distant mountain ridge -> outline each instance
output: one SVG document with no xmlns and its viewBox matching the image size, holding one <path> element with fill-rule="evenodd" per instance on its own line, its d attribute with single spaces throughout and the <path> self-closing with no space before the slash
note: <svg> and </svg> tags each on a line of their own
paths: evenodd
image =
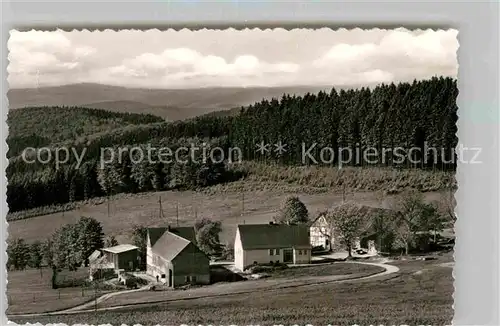
<svg viewBox="0 0 500 326">
<path fill-rule="evenodd" d="M 281 98 L 284 93 L 299 96 L 308 93 L 316 93 L 322 90 L 329 92 L 333 86 L 303 86 L 281 87 L 253 87 L 243 88 L 233 87 L 186 89 L 144 89 L 86 83 L 60 86 L 36 88 L 10 89 L 7 93 L 9 108 L 13 109 L 25 107 L 44 106 L 76 106 L 103 109 L 118 112 L 145 113 L 157 115 L 169 120 L 181 120 L 205 114 L 232 109 L 256 103 L 264 99 Z"/>
</svg>

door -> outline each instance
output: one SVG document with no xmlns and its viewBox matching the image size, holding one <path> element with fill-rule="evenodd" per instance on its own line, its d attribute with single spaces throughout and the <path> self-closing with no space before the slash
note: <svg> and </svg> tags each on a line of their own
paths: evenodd
<svg viewBox="0 0 500 326">
<path fill-rule="evenodd" d="M 168 286 L 171 287 L 173 286 L 173 273 L 171 269 L 169 269 L 168 278 Z"/>
<path fill-rule="evenodd" d="M 293 250 L 291 249 L 284 249 L 283 252 L 283 262 L 286 263 L 293 263 Z"/>
</svg>

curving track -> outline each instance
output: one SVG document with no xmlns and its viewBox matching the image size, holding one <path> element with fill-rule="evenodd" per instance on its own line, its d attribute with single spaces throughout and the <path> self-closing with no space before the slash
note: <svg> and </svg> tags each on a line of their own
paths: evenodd
<svg viewBox="0 0 500 326">
<path fill-rule="evenodd" d="M 27 314 L 11 314 L 7 317 L 30 317 L 58 315 L 84 313 L 88 312 L 114 310 L 132 307 L 137 307 L 143 305 L 149 305 L 157 303 L 197 299 L 211 297 L 217 297 L 251 292 L 254 290 L 241 291 L 230 293 L 215 294 L 207 295 L 191 296 L 184 298 L 161 300 L 157 302 L 138 303 L 94 309 L 90 309 L 97 304 L 101 303 L 112 297 L 129 293 L 147 290 L 148 286 L 146 286 L 138 289 L 115 292 L 106 294 L 100 297 L 95 301 L 91 301 L 81 305 L 71 308 L 54 312 Z M 298 287 L 303 287 L 319 285 L 327 283 L 338 283 L 353 282 L 365 280 L 397 273 L 399 269 L 398 267 L 388 264 L 386 260 L 381 262 L 345 262 L 348 263 L 372 265 L 384 268 L 383 272 L 361 277 L 354 278 L 334 276 L 309 278 L 309 280 L 317 281 L 304 284 L 296 285 L 280 286 L 277 288 Z M 280 280 L 275 284 L 285 283 L 285 281 Z"/>
</svg>

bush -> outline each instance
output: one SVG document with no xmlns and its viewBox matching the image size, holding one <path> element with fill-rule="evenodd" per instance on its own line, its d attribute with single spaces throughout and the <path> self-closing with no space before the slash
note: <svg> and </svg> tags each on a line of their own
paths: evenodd
<svg viewBox="0 0 500 326">
<path fill-rule="evenodd" d="M 125 280 L 125 284 L 127 288 L 132 288 L 136 289 L 138 287 L 138 283 L 136 279 L 132 278 L 128 278 Z"/>
<path fill-rule="evenodd" d="M 283 270 L 289 268 L 287 264 L 276 262 L 272 262 L 274 263 L 262 264 L 258 264 L 253 266 L 249 268 L 249 272 L 252 273 L 271 273 L 278 270 Z"/>
<path fill-rule="evenodd" d="M 126 273 L 121 277 L 125 279 L 125 285 L 129 288 L 137 288 L 138 286 L 147 285 L 148 283 L 147 281 L 141 278 L 135 276 L 131 274 Z"/>
<path fill-rule="evenodd" d="M 319 245 L 321 246 L 316 246 L 312 247 L 312 252 L 322 252 L 326 250 L 324 247 L 324 246 Z"/>
<path fill-rule="evenodd" d="M 221 260 L 225 260 L 229 261 L 234 260 L 234 248 L 232 244 L 227 244 L 223 247 L 222 252 L 220 258 Z"/>
<path fill-rule="evenodd" d="M 83 279 L 70 279 L 57 281 L 56 285 L 58 289 L 59 288 L 65 288 L 78 287 L 87 286 L 88 285 L 88 281 L 89 280 L 81 278 Z"/>
<path fill-rule="evenodd" d="M 107 280 L 112 279 L 117 277 L 117 275 L 114 270 L 110 269 L 105 269 L 107 270 L 96 271 L 92 274 L 92 278 L 98 280 L 96 279 L 103 280 Z"/>
</svg>

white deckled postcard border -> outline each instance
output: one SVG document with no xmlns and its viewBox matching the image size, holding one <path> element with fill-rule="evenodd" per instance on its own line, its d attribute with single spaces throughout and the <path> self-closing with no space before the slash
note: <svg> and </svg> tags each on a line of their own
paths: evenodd
<svg viewBox="0 0 500 326">
<path fill-rule="evenodd" d="M 458 218 L 455 227 L 457 242 L 455 246 L 455 263 L 454 325 L 500 325 L 499 312 L 495 309 L 499 304 L 499 194 L 498 73 L 498 3 L 377 3 L 316 3 L 308 4 L 304 2 L 242 3 L 224 3 L 204 2 L 192 3 L 128 2 L 122 3 L 109 1 L 101 3 L 95 2 L 20 2 L 3 5 L 2 55 L 3 59 L 2 97 L 3 129 L 4 140 L 8 135 L 6 120 L 8 105 L 6 95 L 8 88 L 6 75 L 8 60 L 6 46 L 10 28 L 32 27 L 36 29 L 59 26 L 66 30 L 84 28 L 88 22 L 93 22 L 89 30 L 133 26 L 147 29 L 165 25 L 165 21 L 172 22 L 174 28 L 189 28 L 205 26 L 209 28 L 243 27 L 282 28 L 332 26 L 324 21 L 337 22 L 335 28 L 342 26 L 379 27 L 390 24 L 395 26 L 443 28 L 452 27 L 459 30 L 459 75 L 458 80 L 460 92 L 458 100 L 459 113 L 458 134 L 459 142 L 474 147 L 482 147 L 481 165 L 459 164 L 456 177 L 459 187 L 456 193 Z M 6 217 L 6 180 L 3 174 L 2 183 L 2 214 Z M 6 262 L 5 241 L 1 241 L 2 265 Z M 2 291 L 6 290 L 6 270 L 2 267 Z M 2 306 L 5 313 L 7 298 L 5 293 L 2 297 Z M 3 237 L 7 239 L 7 222 L 3 228 Z M 5 140 L 1 146 L 3 154 L 7 152 Z M 2 173 L 4 174 L 7 162 L 4 155 Z M 289 21 L 283 25 L 276 21 Z M 188 23 L 193 21 L 204 22 L 195 24 Z M 4 314 L 3 324 L 8 324 Z"/>
</svg>

